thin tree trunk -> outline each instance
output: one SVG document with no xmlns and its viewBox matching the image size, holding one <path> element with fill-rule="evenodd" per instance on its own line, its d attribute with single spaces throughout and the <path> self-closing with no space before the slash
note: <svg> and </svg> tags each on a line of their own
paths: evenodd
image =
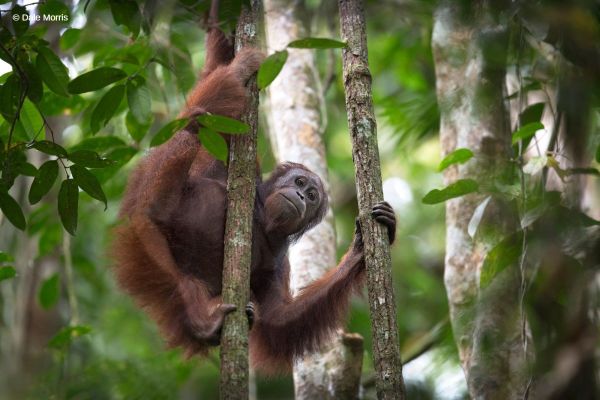
<svg viewBox="0 0 600 400">
<path fill-rule="evenodd" d="M 268 88 L 269 100 L 268 114 L 270 136 L 276 158 L 279 162 L 290 161 L 302 163 L 322 178 L 325 189 L 329 194 L 329 184 L 324 145 L 321 137 L 324 127 L 322 112 L 324 105 L 321 85 L 315 66 L 314 52 L 308 50 L 288 49 L 289 55 L 285 65 L 278 77 Z M 319 353 L 307 355 L 294 365 L 295 399 L 358 399 L 363 350 L 355 351 L 359 346 L 362 350 L 362 338 L 354 336 L 352 341 L 344 341 L 340 336 Z M 325 271 L 336 264 L 335 235 L 332 212 L 328 210 L 325 220 L 305 235 L 290 249 L 289 256 L 291 267 L 291 288 L 294 294 L 314 280 L 323 275 Z M 306 17 L 303 2 L 292 2 L 285 0 L 265 0 L 265 26 L 268 51 L 272 52 L 285 49 L 286 45 L 293 40 L 308 36 L 306 27 L 301 21 Z M 351 347 L 346 349 L 346 343 L 352 343 Z"/>
<path fill-rule="evenodd" d="M 470 395 L 474 399 L 521 399 L 526 391 L 523 376 L 524 356 L 520 326 L 518 268 L 514 265 L 507 268 L 484 289 L 479 289 L 479 279 L 483 262 L 488 252 L 503 236 L 516 232 L 518 224 L 515 212 L 493 196 L 486 209 L 475 240 L 468 235 L 468 225 L 476 209 L 485 199 L 485 195 L 473 194 L 450 200 L 446 204 L 446 251 L 444 280 L 449 301 L 451 321 L 461 363 L 466 376 Z M 445 185 L 464 178 L 474 179 L 484 185 L 500 176 L 509 162 L 511 139 L 504 99 L 505 62 L 508 39 L 506 26 L 498 9 L 494 9 L 486 2 L 467 3 L 443 2 L 436 11 L 432 42 L 436 73 L 437 94 L 441 112 L 440 136 L 443 156 L 459 148 L 469 148 L 476 156 L 464 165 L 452 166 L 443 172 Z"/>
<path fill-rule="evenodd" d="M 256 187 L 256 140 L 258 120 L 258 91 L 254 77 L 247 86 L 248 106 L 241 119 L 251 127 L 247 135 L 233 135 L 230 142 L 229 165 L 227 187 L 228 197 L 226 222 L 224 240 L 225 240 L 222 297 L 224 303 L 236 304 L 237 310 L 227 316 L 224 323 L 221 346 L 220 399 L 247 399 L 249 395 L 248 328 L 248 322 L 245 312 L 245 307 L 249 300 L 253 213 Z M 236 30 L 236 53 L 245 47 L 255 46 L 257 42 L 258 0 L 253 0 L 250 9 L 244 6 Z"/>
<path fill-rule="evenodd" d="M 377 375 L 376 380 L 376 388 L 379 399 L 405 399 L 405 393 L 400 355 L 392 279 L 390 249 L 386 232 L 383 226 L 374 222 L 370 215 L 372 207 L 383 198 L 380 166 L 376 132 L 376 126 L 371 93 L 371 76 L 368 64 L 366 29 L 363 5 L 361 0 L 339 0 L 342 39 L 347 42 L 347 46 L 343 51 L 343 73 L 349 126 L 352 142 L 359 209 L 359 219 L 363 236 L 369 301 L 372 325 L 374 362 Z"/>
</svg>

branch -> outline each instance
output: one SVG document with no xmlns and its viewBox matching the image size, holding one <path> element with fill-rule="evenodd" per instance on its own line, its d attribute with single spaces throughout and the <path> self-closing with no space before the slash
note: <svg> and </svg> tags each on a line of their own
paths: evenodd
<svg viewBox="0 0 600 400">
<path fill-rule="evenodd" d="M 237 310 L 226 317 L 224 322 L 221 345 L 220 399 L 247 399 L 249 395 L 248 348 L 248 322 L 245 312 L 246 305 L 249 301 L 253 211 L 256 187 L 256 142 L 258 118 L 258 92 L 255 77 L 247 84 L 248 106 L 241 119 L 251 127 L 248 135 L 232 135 L 230 142 L 229 164 L 227 188 L 228 193 L 227 216 L 224 238 L 225 242 L 224 256 L 222 300 L 226 304 L 236 304 Z M 239 19 L 236 31 L 236 52 L 245 47 L 254 46 L 257 41 L 258 1 L 253 0 L 251 9 L 244 7 Z"/>
<path fill-rule="evenodd" d="M 376 386 L 378 399 L 404 399 L 405 395 L 396 319 L 391 269 L 391 259 L 387 233 L 384 227 L 373 220 L 370 215 L 372 207 L 383 198 L 381 175 L 376 132 L 376 124 L 372 102 L 371 81 L 367 55 L 366 24 L 362 0 L 339 0 L 341 33 L 342 39 L 347 42 L 347 47 L 343 49 L 343 72 L 348 120 L 352 142 L 359 209 L 359 217 L 364 243 L 365 262 L 367 273 L 367 285 L 372 324 L 374 365 L 377 373 Z"/>
</svg>

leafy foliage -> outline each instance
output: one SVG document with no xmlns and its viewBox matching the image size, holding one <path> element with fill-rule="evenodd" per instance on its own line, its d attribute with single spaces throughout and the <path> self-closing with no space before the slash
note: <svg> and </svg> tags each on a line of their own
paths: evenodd
<svg viewBox="0 0 600 400">
<path fill-rule="evenodd" d="M 31 291 L 43 307 L 42 316 L 63 327 L 46 333 L 40 365 L 49 366 L 20 388 L 14 377 L 0 373 L 0 385 L 11 393 L 33 398 L 175 398 L 190 393 L 199 398 L 217 397 L 218 370 L 208 361 L 185 362 L 177 351 L 166 351 L 153 327 L 113 285 L 106 255 L 126 179 L 134 163 L 151 147 L 165 142 L 189 121 L 174 119 L 195 79 L 203 54 L 202 33 L 198 23 L 210 5 L 207 1 L 178 1 L 168 4 L 134 1 L 87 1 L 71 6 L 52 0 L 27 6 L 3 4 L 2 9 L 13 9 L 0 29 L 0 59 L 6 63 L 0 79 L 0 204 L 6 248 L 0 254 L 0 288 L 1 315 L 0 338 L 10 347 L 9 332 L 20 298 L 10 296 L 44 266 L 51 269 Z M 405 179 L 408 193 L 393 186 L 390 198 L 401 217 L 399 242 L 392 248 L 397 299 L 402 308 L 398 322 L 403 351 L 412 356 L 428 349 L 433 355 L 425 381 L 428 386 L 459 361 L 447 320 L 448 306 L 443 280 L 444 242 L 444 207 L 428 207 L 476 191 L 483 200 L 464 223 L 474 243 L 493 238 L 480 278 L 481 288 L 492 284 L 497 277 L 521 264 L 529 272 L 526 305 L 536 343 L 553 343 L 563 332 L 555 321 L 573 307 L 578 293 L 589 293 L 584 283 L 594 272 L 586 258 L 573 261 L 566 253 L 570 248 L 583 255 L 599 223 L 590 210 L 571 209 L 567 186 L 585 173 L 588 187 L 598 187 L 597 164 L 569 165 L 578 152 L 600 164 L 600 142 L 597 128 L 598 84 L 593 46 L 582 46 L 572 35 L 586 39 L 580 43 L 598 43 L 595 14 L 580 11 L 574 25 L 571 13 L 553 13 L 549 2 L 536 3 L 541 9 L 524 17 L 523 4 L 514 4 L 511 28 L 524 27 L 524 40 L 503 63 L 510 76 L 510 95 L 503 100 L 511 104 L 514 147 L 507 157 L 509 166 L 426 193 L 426 188 L 441 187 L 441 170 L 467 161 L 465 168 L 490 162 L 485 155 L 465 144 L 438 165 L 440 112 L 446 105 L 437 102 L 430 44 L 435 2 L 409 0 L 401 6 L 393 2 L 365 3 L 369 30 L 369 55 L 384 179 Z M 356 210 L 352 157 L 349 145 L 339 64 L 341 41 L 311 37 L 293 42 L 265 60 L 256 79 L 261 88 L 268 87 L 284 67 L 290 49 L 326 49 L 314 53 L 326 93 L 324 136 L 340 252 L 351 242 Z M 244 134 L 246 125 L 217 116 L 202 116 L 199 138 L 218 159 L 227 161 L 227 146 L 221 134 Z M 514 234 L 496 238 L 486 219 L 502 201 L 515 208 Z M 293 394 L 291 378 L 269 379 L 258 378 L 258 398 L 285 398 Z M 371 343 L 368 310 L 359 299 L 352 306 L 349 330 L 363 334 L 367 353 Z M 334 37 L 337 32 L 325 29 L 324 17 L 332 14 L 327 2 L 310 2 L 314 35 Z M 221 0 L 220 23 L 226 29 L 234 28 L 243 0 Z M 43 15 L 68 15 L 67 21 L 12 21 L 11 15 Z M 565 126 L 555 149 L 542 148 L 556 119 Z M 273 164 L 269 143 L 261 134 L 259 151 L 264 171 Z M 80 320 L 74 321 L 66 296 L 76 299 Z M 560 192 L 543 190 L 545 180 L 558 182 Z M 547 20 L 547 15 L 561 15 L 564 27 Z M 558 284 L 552 272 L 555 265 L 570 266 L 560 271 Z M 72 264 L 72 283 L 67 277 L 66 264 Z M 365 362 L 365 376 L 370 374 L 374 365 Z M 554 60 L 539 49 L 551 48 Z M 572 7 L 586 11 L 584 1 Z M 517 69 L 523 78 L 514 83 Z M 594 29 L 565 29 L 570 26 Z M 13 363 L 3 355 L 3 363 Z"/>
<path fill-rule="evenodd" d="M 282 69 L 288 57 L 288 53 L 286 49 L 282 51 L 278 51 L 270 55 L 264 60 L 259 69 L 257 76 L 257 85 L 259 89 L 263 89 L 267 87 L 278 75 Z"/>
<path fill-rule="evenodd" d="M 436 204 L 454 198 L 462 196 L 466 194 L 472 193 L 477 191 L 479 187 L 478 183 L 471 179 L 460 179 L 453 183 L 442 189 L 435 189 L 426 194 L 422 201 L 425 204 Z"/>
</svg>

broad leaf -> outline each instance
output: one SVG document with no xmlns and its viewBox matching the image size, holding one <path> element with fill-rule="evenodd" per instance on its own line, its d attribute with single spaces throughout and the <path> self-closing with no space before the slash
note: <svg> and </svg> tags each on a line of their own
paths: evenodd
<svg viewBox="0 0 600 400">
<path fill-rule="evenodd" d="M 512 136 L 512 144 L 516 144 L 520 140 L 525 140 L 533 137 L 538 130 L 544 129 L 544 125 L 540 122 L 533 122 L 521 127 L 521 128 L 514 132 Z"/>
<path fill-rule="evenodd" d="M 230 134 L 243 134 L 248 132 L 250 128 L 248 125 L 240 121 L 230 118 L 224 116 L 216 115 L 205 114 L 197 117 L 198 122 L 207 128 L 216 132 L 220 132 Z"/>
<path fill-rule="evenodd" d="M 60 39 L 60 47 L 62 51 L 67 50 L 75 46 L 79 40 L 82 30 L 74 28 L 68 28 L 62 35 Z"/>
<path fill-rule="evenodd" d="M 471 159 L 474 155 L 472 151 L 466 148 L 459 148 L 447 155 L 441 162 L 438 167 L 438 171 L 442 171 L 451 165 L 459 163 L 462 164 Z"/>
<path fill-rule="evenodd" d="M 474 238 L 483 217 L 486 208 L 488 204 L 491 199 L 491 196 L 487 196 L 476 208 L 469 222 L 467 231 L 470 237 Z"/>
<path fill-rule="evenodd" d="M 38 171 L 37 175 L 32 182 L 28 197 L 30 204 L 35 204 L 40 201 L 43 196 L 48 193 L 57 178 L 59 170 L 57 160 L 50 160 L 43 164 Z"/>
<path fill-rule="evenodd" d="M 104 203 L 106 211 L 107 205 L 107 200 L 103 190 L 95 175 L 94 175 L 85 168 L 75 164 L 70 167 L 71 172 L 75 181 L 80 188 L 92 197 Z"/>
<path fill-rule="evenodd" d="M 111 0 L 109 2 L 114 21 L 118 25 L 126 26 L 128 30 L 132 33 L 133 37 L 137 37 L 139 33 L 141 22 L 141 14 L 137 2 L 132 0 Z"/>
<path fill-rule="evenodd" d="M 121 139 L 115 136 L 96 136 L 94 137 L 90 137 L 85 139 L 73 146 L 69 148 L 69 152 L 74 152 L 80 150 L 86 150 L 98 152 L 104 152 L 112 148 L 116 147 L 125 146 L 125 142 Z"/>
<path fill-rule="evenodd" d="M 321 49 L 342 48 L 346 47 L 346 43 L 337 40 L 326 38 L 314 38 L 310 37 L 296 40 L 289 43 L 287 47 L 293 48 L 316 49 Z"/>
<path fill-rule="evenodd" d="M 151 93 L 144 80 L 138 77 L 138 79 L 134 79 L 127 83 L 127 99 L 131 115 L 135 118 L 138 123 L 143 124 L 147 123 L 151 116 Z"/>
<path fill-rule="evenodd" d="M 1 281 L 12 278 L 16 276 L 16 271 L 13 267 L 9 266 L 4 266 L 6 267 L 0 267 L 0 281 Z"/>
<path fill-rule="evenodd" d="M 92 91 L 95 91 L 105 87 L 112 83 L 119 81 L 125 78 L 127 75 L 123 70 L 112 67 L 101 67 L 85 73 L 77 77 L 70 82 L 69 81 L 68 88 L 69 92 L 73 94 L 79 94 Z"/>
<path fill-rule="evenodd" d="M 523 167 L 523 172 L 530 175 L 534 175 L 541 171 L 547 164 L 548 160 L 548 157 L 544 155 L 537 157 L 531 157 L 527 163 Z"/>
<path fill-rule="evenodd" d="M 461 179 L 441 190 L 435 189 L 426 194 L 422 201 L 425 204 L 435 204 L 446 201 L 446 200 L 462 196 L 471 193 L 478 191 L 478 186 L 477 182 L 471 179 Z"/>
<path fill-rule="evenodd" d="M 42 98 L 43 94 L 43 86 L 41 78 L 38 74 L 33 64 L 29 62 L 24 62 L 21 66 L 27 78 L 28 85 L 27 86 L 27 95 L 31 101 L 35 103 L 39 102 Z"/>
<path fill-rule="evenodd" d="M 23 35 L 27 31 L 29 27 L 30 16 L 29 13 L 25 7 L 20 5 L 15 5 L 11 11 L 12 17 L 10 20 L 12 21 L 12 25 L 16 36 L 19 37 Z M 6 18 L 7 22 L 9 19 Z"/>
<path fill-rule="evenodd" d="M 28 162 L 25 162 L 19 165 L 17 170 L 19 174 L 27 176 L 34 177 L 37 175 L 37 171 L 38 171 L 35 167 L 35 166 Z"/>
<path fill-rule="evenodd" d="M 520 114 L 519 118 L 520 126 L 524 126 L 531 123 L 536 122 L 540 122 L 545 107 L 545 103 L 541 102 L 540 103 L 536 103 L 529 106 L 524 110 Z"/>
<path fill-rule="evenodd" d="M 13 74 L 10 74 L 2 86 L 0 92 L 0 111 L 7 121 L 11 122 L 14 118 L 21 98 L 21 82 L 17 75 Z"/>
<path fill-rule="evenodd" d="M 61 329 L 48 343 L 48 347 L 56 349 L 61 350 L 67 347 L 72 341 L 72 339 L 85 335 L 91 332 L 91 327 L 83 325 L 77 325 L 73 326 L 69 326 Z"/>
<path fill-rule="evenodd" d="M 263 89 L 270 85 L 274 79 L 278 76 L 284 65 L 288 57 L 288 52 L 285 50 L 281 51 L 278 51 L 272 54 L 265 59 L 262 63 L 258 71 L 257 76 L 257 83 L 258 89 Z"/>
<path fill-rule="evenodd" d="M 44 281 L 39 291 L 38 295 L 38 299 L 40 304 L 44 309 L 48 309 L 55 305 L 59 299 L 60 295 L 60 286 L 59 275 L 56 273 Z"/>
<path fill-rule="evenodd" d="M 517 262 L 522 253 L 522 232 L 520 231 L 517 233 L 513 234 L 502 240 L 502 241 L 489 251 L 483 263 L 480 279 L 480 287 L 483 289 L 487 287 L 498 274 L 512 264 Z"/>
<path fill-rule="evenodd" d="M 36 67 L 38 74 L 42 79 L 48 88 L 58 95 L 64 96 L 68 96 L 67 86 L 69 81 L 68 70 L 56 55 L 48 47 L 38 47 L 38 55 L 36 59 Z"/>
<path fill-rule="evenodd" d="M 62 182 L 58 197 L 58 210 L 61 221 L 64 227 L 71 235 L 75 235 L 77 227 L 78 207 L 78 199 L 79 193 L 77 185 L 73 179 L 67 179 Z"/>
<path fill-rule="evenodd" d="M 99 102 L 92 112 L 91 121 L 91 128 L 93 133 L 97 132 L 108 123 L 109 120 L 113 117 L 119 106 L 125 94 L 125 85 L 116 85 L 103 95 Z"/>
<path fill-rule="evenodd" d="M 8 220 L 18 229 L 23 230 L 26 228 L 26 222 L 25 217 L 21 208 L 18 202 L 13 199 L 8 192 L 4 190 L 0 190 L 0 208 Z"/>
<path fill-rule="evenodd" d="M 198 136 L 204 148 L 210 153 L 217 159 L 227 163 L 228 151 L 227 144 L 225 140 L 221 135 L 214 131 L 208 128 L 203 127 L 199 131 Z"/>
<path fill-rule="evenodd" d="M 29 99 L 25 99 L 22 106 L 20 114 L 19 119 L 26 133 L 28 138 L 33 138 L 37 136 L 41 133 L 44 126 L 44 122 L 37 108 Z"/>
<path fill-rule="evenodd" d="M 68 155 L 68 159 L 74 163 L 88 168 L 102 168 L 107 167 L 113 164 L 113 163 L 110 159 L 102 157 L 94 151 L 86 150 L 78 150 Z"/>
<path fill-rule="evenodd" d="M 45 0 L 40 4 L 39 9 L 39 14 L 50 17 L 54 15 L 53 23 L 57 23 L 68 24 L 71 19 L 71 13 L 69 7 L 66 6 L 63 1 L 53 0 Z"/>
<path fill-rule="evenodd" d="M 150 147 L 156 146 L 161 144 L 165 142 L 173 136 L 173 134 L 184 127 L 188 123 L 187 119 L 178 119 L 170 122 L 162 128 L 155 134 L 150 143 Z"/>
<path fill-rule="evenodd" d="M 67 157 L 67 151 L 61 146 L 51 141 L 45 140 L 39 140 L 41 141 L 36 141 L 28 145 L 28 147 L 33 148 L 37 150 L 46 154 L 56 156 L 63 157 Z"/>
<path fill-rule="evenodd" d="M 135 141 L 139 143 L 146 135 L 152 123 L 152 113 L 148 121 L 142 124 L 138 122 L 136 118 L 132 114 L 130 110 L 126 115 L 125 122 L 126 128 L 130 135 Z"/>
<path fill-rule="evenodd" d="M 14 257 L 11 255 L 7 253 L 0 251 L 0 263 L 11 262 L 15 261 L 14 260 Z"/>
</svg>

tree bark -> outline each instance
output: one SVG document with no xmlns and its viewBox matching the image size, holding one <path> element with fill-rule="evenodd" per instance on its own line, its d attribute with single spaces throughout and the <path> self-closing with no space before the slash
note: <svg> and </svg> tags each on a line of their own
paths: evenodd
<svg viewBox="0 0 600 400">
<path fill-rule="evenodd" d="M 247 135 L 232 135 L 230 142 L 229 163 L 227 187 L 228 197 L 226 222 L 224 240 L 225 240 L 222 295 L 223 303 L 235 304 L 238 309 L 225 318 L 221 342 L 220 399 L 247 399 L 249 395 L 248 322 L 245 312 L 245 308 L 249 300 L 253 213 L 256 188 L 256 143 L 258 119 L 258 92 L 255 77 L 247 84 L 248 106 L 241 119 L 251 127 Z M 253 0 L 250 9 L 244 6 L 236 30 L 236 53 L 246 46 L 255 46 L 257 42 L 258 0 Z"/>
<path fill-rule="evenodd" d="M 516 213 L 500 200 L 492 197 L 485 210 L 484 216 L 474 240 L 468 235 L 468 225 L 476 209 L 487 196 L 482 194 L 473 194 L 446 201 L 446 250 L 444 279 L 449 302 L 451 321 L 462 367 L 465 374 L 472 399 L 521 399 L 526 391 L 523 377 L 524 353 L 521 344 L 519 301 L 519 278 L 517 265 L 509 266 L 484 289 L 479 288 L 479 279 L 483 262 L 488 252 L 502 237 L 517 231 L 518 223 Z M 469 148 L 476 156 L 464 164 L 451 166 L 443 172 L 445 185 L 464 178 L 474 179 L 482 185 L 495 180 L 506 170 L 510 155 L 511 133 L 504 101 L 504 92 L 506 53 L 508 41 L 506 21 L 502 21 L 502 4 L 494 3 L 495 9 L 487 2 L 479 1 L 474 3 L 442 2 L 436 11 L 432 41 L 436 75 L 437 96 L 441 112 L 440 136 L 443 156 L 459 148 Z"/>
<path fill-rule="evenodd" d="M 315 66 L 315 60 L 313 51 L 289 48 L 288 60 L 277 78 L 268 89 L 269 106 L 267 111 L 271 142 L 277 160 L 298 162 L 305 165 L 321 177 L 325 190 L 329 194 L 329 184 L 324 145 L 322 139 L 324 127 L 322 112 L 324 105 L 321 85 Z M 338 337 L 319 353 L 307 355 L 294 365 L 295 399 L 357 399 L 362 363 L 362 351 L 354 351 L 359 345 L 362 349 L 362 337 L 354 335 L 351 348 L 346 348 L 346 342 Z M 336 264 L 335 233 L 331 208 L 327 213 L 324 221 L 306 234 L 290 249 L 289 256 L 291 267 L 291 288 L 294 294 L 314 280 L 323 275 L 325 271 Z M 303 21 L 306 11 L 302 2 L 290 2 L 286 0 L 265 0 L 265 26 L 268 52 L 284 50 L 290 41 L 309 36 Z"/>
<path fill-rule="evenodd" d="M 405 399 L 405 393 L 400 355 L 391 269 L 390 249 L 385 228 L 381 225 L 374 222 L 370 215 L 372 207 L 383 198 L 375 119 L 371 91 L 371 76 L 368 64 L 366 29 L 363 5 L 361 0 L 339 0 L 342 39 L 347 42 L 347 46 L 343 51 L 343 73 L 349 126 L 352 142 L 359 209 L 359 220 L 363 235 L 368 293 L 372 325 L 374 362 L 376 371 L 376 390 L 379 399 Z"/>
</svg>

